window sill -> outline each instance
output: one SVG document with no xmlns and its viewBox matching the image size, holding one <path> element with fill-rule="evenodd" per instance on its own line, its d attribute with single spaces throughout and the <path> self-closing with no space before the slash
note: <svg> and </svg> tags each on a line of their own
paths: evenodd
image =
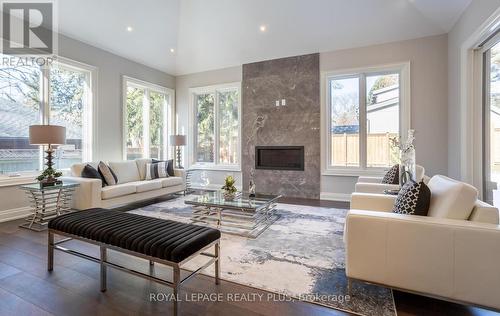
<svg viewBox="0 0 500 316">
<path fill-rule="evenodd" d="M 188 170 L 197 170 L 216 171 L 224 171 L 237 172 L 241 172 L 241 167 L 239 166 L 219 165 L 201 165 L 197 164 L 189 167 Z"/>
<path fill-rule="evenodd" d="M 14 177 L 4 176 L 0 176 L 0 187 L 8 187 L 21 185 L 26 184 L 34 183 L 36 182 L 35 178 L 37 175 L 32 174 L 34 175 L 23 175 Z"/>
<path fill-rule="evenodd" d="M 364 176 L 375 177 L 379 177 L 384 176 L 389 169 L 388 168 L 386 169 L 377 169 L 373 170 L 365 169 L 329 169 L 325 170 L 322 172 L 322 176 L 334 176 L 355 177 Z"/>
</svg>

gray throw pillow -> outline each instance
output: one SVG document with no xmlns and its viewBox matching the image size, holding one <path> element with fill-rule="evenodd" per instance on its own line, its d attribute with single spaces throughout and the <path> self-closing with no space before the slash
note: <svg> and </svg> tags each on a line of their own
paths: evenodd
<svg viewBox="0 0 500 316">
<path fill-rule="evenodd" d="M 118 180 L 116 176 L 110 167 L 104 163 L 105 162 L 100 161 L 98 166 L 98 170 L 104 180 L 104 181 L 108 186 L 115 185 L 117 184 Z"/>
</svg>

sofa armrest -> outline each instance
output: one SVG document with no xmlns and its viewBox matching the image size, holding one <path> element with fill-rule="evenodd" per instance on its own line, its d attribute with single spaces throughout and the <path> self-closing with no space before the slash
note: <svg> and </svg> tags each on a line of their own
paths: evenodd
<svg viewBox="0 0 500 316">
<path fill-rule="evenodd" d="M 363 176 L 359 176 L 357 182 L 360 183 L 376 183 L 380 184 L 383 179 L 383 177 L 373 177 Z"/>
<path fill-rule="evenodd" d="M 360 210 L 378 211 L 385 212 L 391 212 L 394 206 L 396 197 L 398 197 L 394 195 L 378 194 L 362 193 L 358 193 L 354 192 L 356 193 L 352 193 L 351 198 L 350 208 Z"/>
<path fill-rule="evenodd" d="M 497 270 L 500 265 L 500 226 L 491 224 L 440 218 L 356 210 L 350 210 L 346 219 L 346 273 L 348 277 L 408 290 L 496 308 L 500 307 L 498 296 L 500 292 L 500 275 Z"/>
<path fill-rule="evenodd" d="M 78 183 L 80 185 L 76 188 L 72 198 L 72 208 L 79 210 L 83 210 L 91 208 L 101 207 L 101 197 L 102 181 L 99 179 L 86 178 L 78 177 L 61 177 L 60 179 L 63 181 L 69 181 Z"/>
<path fill-rule="evenodd" d="M 469 221 L 486 223 L 499 224 L 499 210 L 495 207 L 480 200 L 477 200 L 470 216 L 469 217 Z"/>
<path fill-rule="evenodd" d="M 363 183 L 359 182 L 355 184 L 355 192 L 366 193 L 370 193 L 383 194 L 385 189 L 386 190 L 397 190 L 400 188 L 399 185 L 390 184 L 372 183 Z"/>
</svg>

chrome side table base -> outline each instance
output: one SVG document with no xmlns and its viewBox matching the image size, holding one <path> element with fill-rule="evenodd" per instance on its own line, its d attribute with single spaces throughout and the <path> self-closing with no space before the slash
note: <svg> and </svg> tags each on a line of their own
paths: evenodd
<svg viewBox="0 0 500 316">
<path fill-rule="evenodd" d="M 20 227 L 36 231 L 43 231 L 47 229 L 47 225 L 50 220 L 51 219 L 66 213 L 71 212 L 71 198 L 73 193 L 78 184 L 66 184 L 43 188 L 38 185 L 24 185 L 19 188 L 23 189 L 27 194 L 31 205 L 32 213 L 26 218 L 24 223 L 19 226 Z"/>
</svg>

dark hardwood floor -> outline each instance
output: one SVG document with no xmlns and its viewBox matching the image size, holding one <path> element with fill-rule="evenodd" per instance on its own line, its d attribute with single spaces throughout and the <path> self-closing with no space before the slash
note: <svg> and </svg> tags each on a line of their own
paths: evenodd
<svg viewBox="0 0 500 316">
<path fill-rule="evenodd" d="M 150 293 L 171 293 L 170 288 L 112 269 L 108 269 L 108 291 L 104 293 L 99 292 L 99 266 L 92 262 L 56 251 L 54 272 L 50 273 L 46 271 L 46 232 L 39 233 L 19 228 L 20 220 L 0 224 L 0 315 L 143 315 L 172 314 L 172 305 L 168 302 L 150 302 Z M 260 294 L 265 299 L 254 302 L 230 302 L 226 300 L 221 302 L 194 301 L 181 303 L 181 315 L 349 315 L 347 313 L 308 303 L 296 301 L 276 302 L 266 300 L 268 292 L 222 280 L 219 285 L 215 285 L 212 278 L 202 275 L 198 275 L 183 285 L 181 292 L 188 297 L 202 293 L 220 293 L 224 295 L 232 293 L 251 295 Z M 395 299 L 398 315 L 499 315 L 487 310 L 465 306 L 395 291 Z M 146 261 L 110 251 L 111 260 L 144 272 L 151 272 L 161 277 L 169 277 L 167 269 L 157 265 L 152 272 Z M 281 202 L 329 207 L 346 207 L 346 203 L 294 199 Z M 70 241 L 72 248 L 97 256 L 98 248 L 91 245 L 75 241 Z"/>
</svg>

